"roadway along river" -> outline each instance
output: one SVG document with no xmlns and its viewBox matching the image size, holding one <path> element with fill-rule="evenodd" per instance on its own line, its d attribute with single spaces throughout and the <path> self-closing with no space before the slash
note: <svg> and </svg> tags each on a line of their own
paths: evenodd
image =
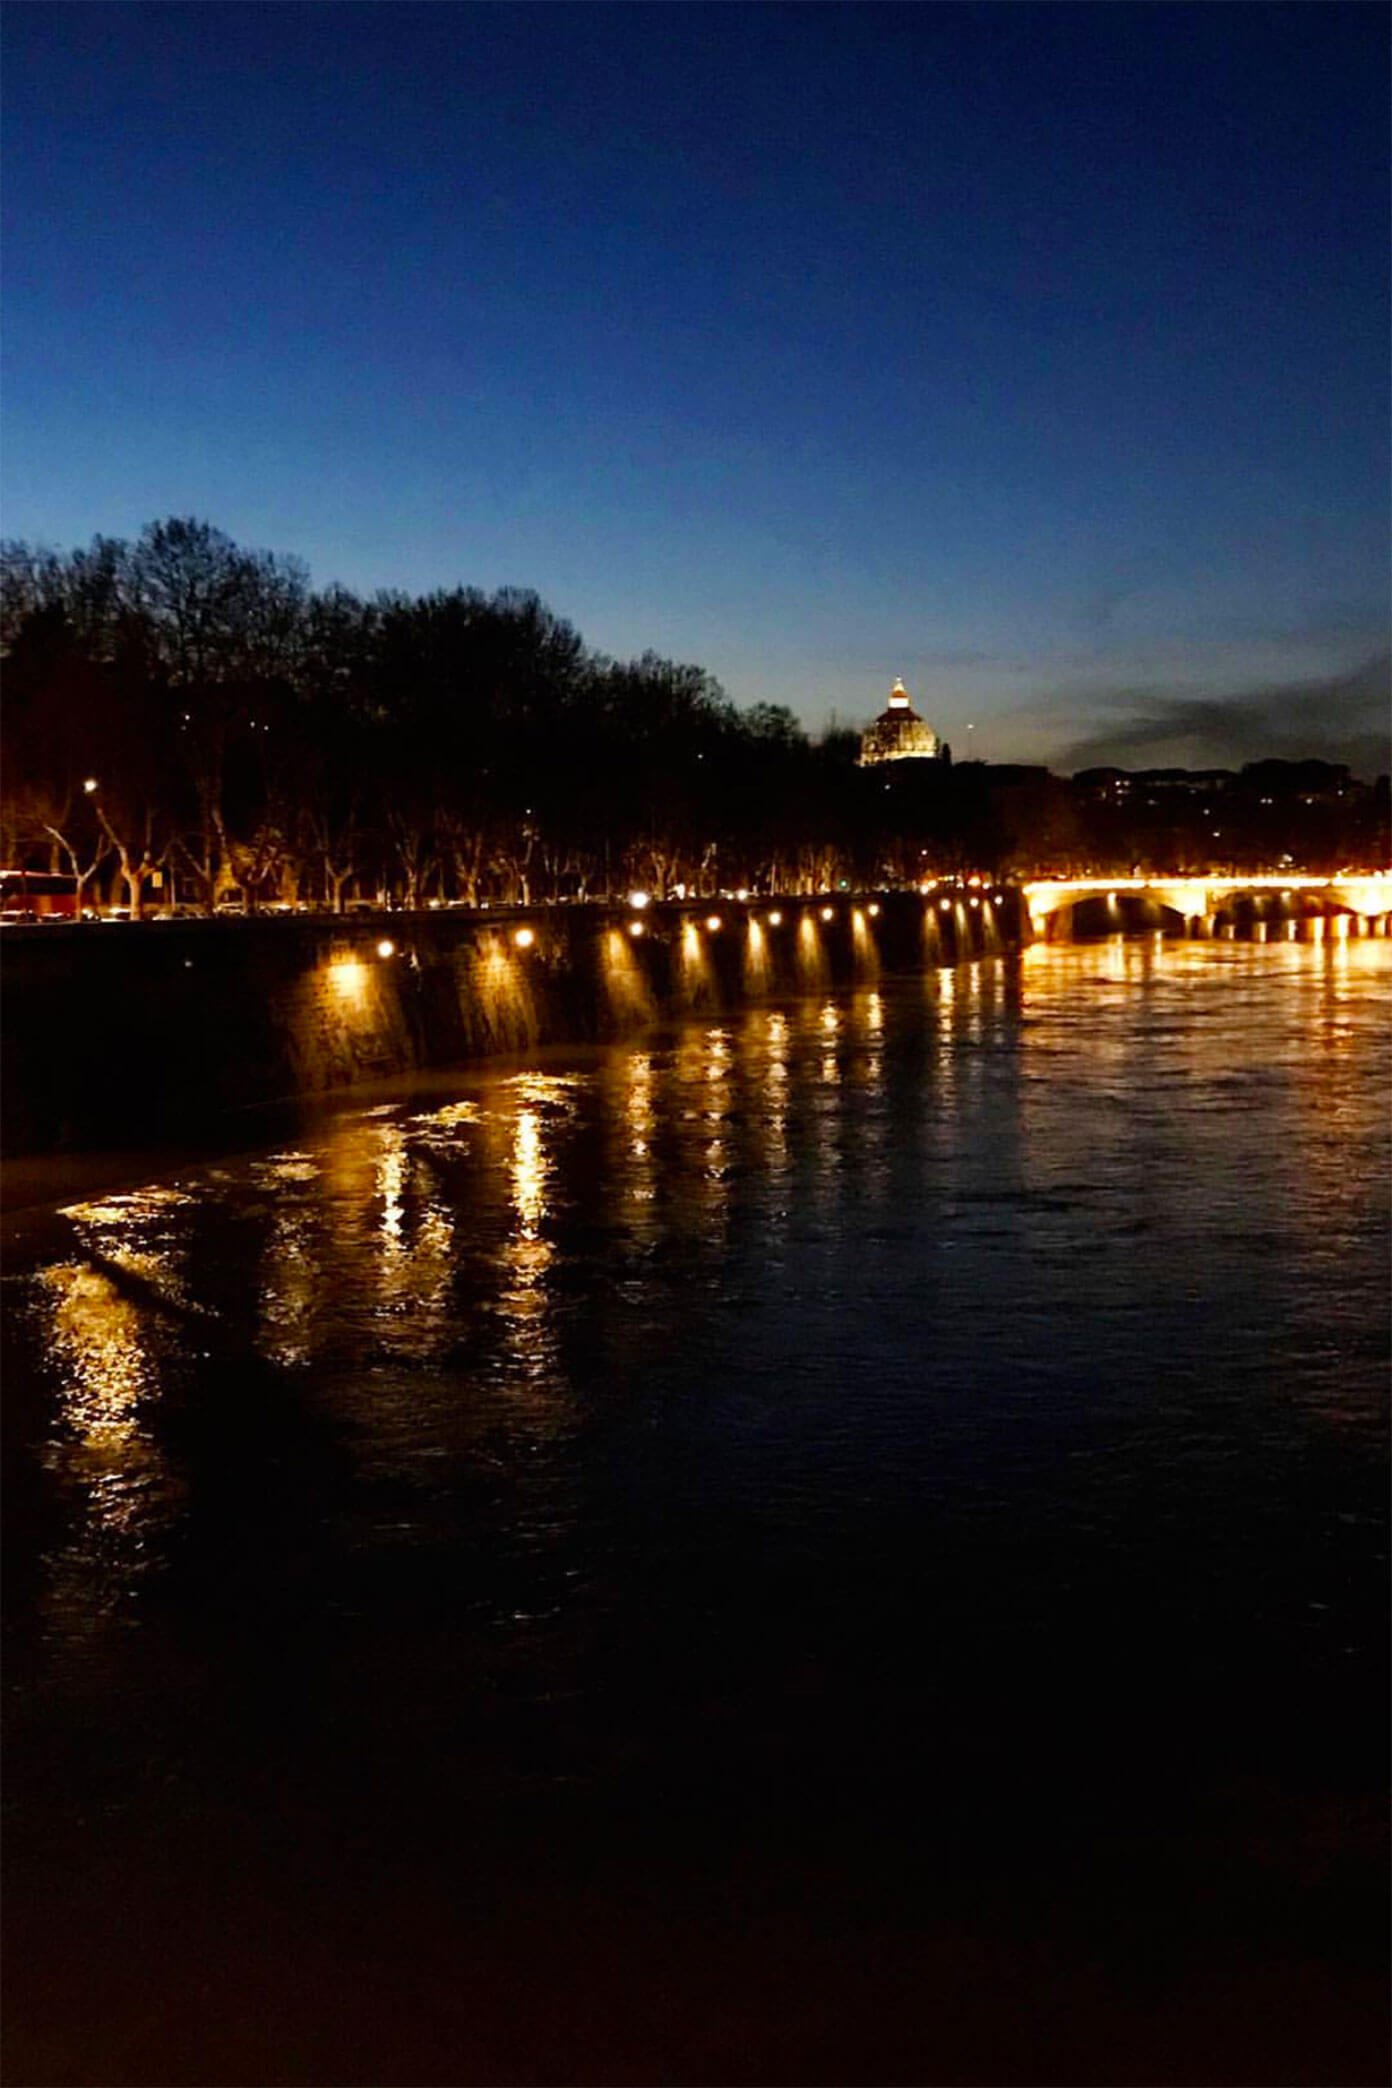
<svg viewBox="0 0 1392 2088">
<path fill-rule="evenodd" d="M 1388 944 L 1131 944 L 1054 948 L 662 1032 L 636 1044 L 466 1072 L 310 1119 L 290 1141 L 7 1222 L 9 2079 L 33 2083 L 1360 2081 L 1381 2078 L 1385 1925 Z"/>
</svg>

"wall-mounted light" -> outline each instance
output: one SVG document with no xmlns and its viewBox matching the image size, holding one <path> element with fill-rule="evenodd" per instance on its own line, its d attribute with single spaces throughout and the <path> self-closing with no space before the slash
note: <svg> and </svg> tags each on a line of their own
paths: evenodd
<svg viewBox="0 0 1392 2088">
<path fill-rule="evenodd" d="M 834 917 L 834 909 L 829 906 L 821 908 L 821 919 L 824 921 L 831 921 Z"/>
<path fill-rule="evenodd" d="M 867 910 L 870 917 L 874 918 L 879 916 L 881 909 L 878 903 L 871 903 Z"/>
<path fill-rule="evenodd" d="M 634 890 L 629 895 L 629 905 L 636 910 L 643 910 L 650 904 L 650 895 L 644 890 Z"/>
<path fill-rule="evenodd" d="M 376 946 L 376 952 L 379 958 L 384 960 L 389 959 L 395 954 L 395 943 L 389 939 L 381 939 Z"/>
<path fill-rule="evenodd" d="M 631 937 L 639 937 L 643 935 L 644 931 L 644 924 L 640 921 L 635 920 L 628 924 L 628 931 Z"/>
<path fill-rule="evenodd" d="M 767 915 L 768 924 L 773 927 L 781 926 L 783 918 L 781 911 L 775 910 Z"/>
<path fill-rule="evenodd" d="M 709 931 L 713 933 L 719 931 L 722 926 L 722 918 L 717 914 L 712 914 L 706 918 L 705 925 Z"/>
<path fill-rule="evenodd" d="M 513 939 L 517 947 L 524 949 L 531 948 L 535 941 L 534 931 L 526 927 L 518 929 L 515 933 Z"/>
</svg>

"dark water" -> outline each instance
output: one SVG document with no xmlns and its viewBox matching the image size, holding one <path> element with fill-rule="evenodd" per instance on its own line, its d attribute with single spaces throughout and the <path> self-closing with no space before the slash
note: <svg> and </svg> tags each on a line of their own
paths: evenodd
<svg viewBox="0 0 1392 2088">
<path fill-rule="evenodd" d="M 1378 2081 L 1385 2064 L 1389 944 L 1052 947 L 834 999 L 746 1012 L 530 1070 L 491 1070 L 318 1120 L 288 1145 L 7 1222 L 9 2080 L 14 2082 Z"/>
</svg>

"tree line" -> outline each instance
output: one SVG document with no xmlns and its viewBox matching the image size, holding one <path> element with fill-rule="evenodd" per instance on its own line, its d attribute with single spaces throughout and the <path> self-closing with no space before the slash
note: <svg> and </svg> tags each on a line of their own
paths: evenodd
<svg viewBox="0 0 1392 2088">
<path fill-rule="evenodd" d="M 786 707 L 737 708 L 705 670 L 650 654 L 624 663 L 598 653 L 529 591 L 461 588 L 424 594 L 315 589 L 299 560 L 241 546 L 204 520 L 174 517 L 148 525 L 134 542 L 102 536 L 66 554 L 14 541 L 0 547 L 0 649 L 5 653 L 0 845 L 6 865 L 66 870 L 85 892 L 114 894 L 137 916 L 157 892 L 210 911 L 230 897 L 248 908 L 309 899 L 338 910 L 355 897 L 412 907 L 437 900 L 537 903 L 641 889 L 796 891 L 913 879 L 963 869 L 1087 868 L 1103 845 L 1114 868 L 1136 839 L 1047 772 L 912 762 L 859 770 L 857 734 L 834 730 L 813 741 Z"/>
<path fill-rule="evenodd" d="M 833 800 L 846 749 L 812 745 L 790 711 L 765 704 L 740 712 L 706 671 L 649 654 L 629 663 L 600 656 L 530 591 L 462 588 L 418 596 L 313 588 L 299 561 L 242 547 L 203 520 L 174 518 L 149 525 L 133 543 L 106 537 L 66 554 L 9 542 L 0 565 L 0 643 L 5 653 L 3 848 L 8 863 L 49 861 L 86 881 L 115 871 L 133 914 L 171 871 L 181 896 L 210 909 L 230 893 L 250 906 L 311 897 L 338 909 L 354 894 L 415 906 L 433 897 L 528 903 L 631 887 L 813 886 L 845 871 Z"/>
</svg>

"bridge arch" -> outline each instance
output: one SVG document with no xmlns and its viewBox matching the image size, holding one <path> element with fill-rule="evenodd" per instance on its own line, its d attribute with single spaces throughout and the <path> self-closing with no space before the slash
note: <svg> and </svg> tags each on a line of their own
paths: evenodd
<svg viewBox="0 0 1392 2088">
<path fill-rule="evenodd" d="M 1057 930 L 1083 902 L 1117 902 L 1117 930 L 1121 929 L 1120 905 L 1128 898 L 1144 897 L 1177 922 L 1183 923 L 1187 932 L 1212 932 L 1222 914 L 1232 918 L 1239 903 L 1251 901 L 1255 919 L 1269 920 L 1272 902 L 1280 902 L 1282 918 L 1294 920 L 1312 912 L 1325 916 L 1358 918 L 1362 932 L 1386 932 L 1392 925 L 1392 872 L 1362 872 L 1333 875 L 1242 876 L 1184 875 L 1120 878 L 1045 879 L 1026 883 L 1022 889 L 1032 934 L 1043 936 Z"/>
</svg>

